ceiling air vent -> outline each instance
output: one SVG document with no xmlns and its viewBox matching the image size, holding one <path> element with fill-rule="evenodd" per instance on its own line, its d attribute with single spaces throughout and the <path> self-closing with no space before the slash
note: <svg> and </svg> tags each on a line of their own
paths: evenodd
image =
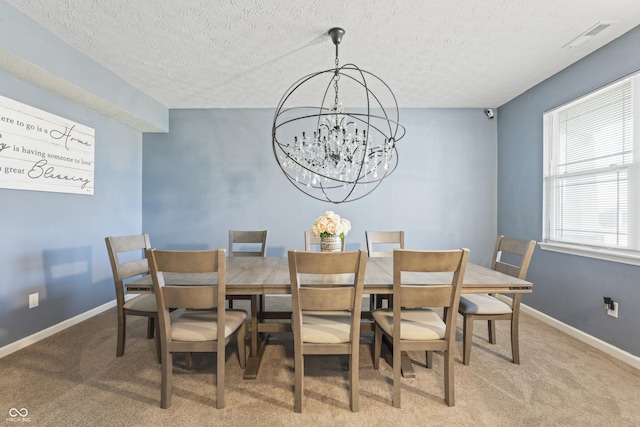
<svg viewBox="0 0 640 427">
<path fill-rule="evenodd" d="M 610 26 L 616 22 L 613 21 L 601 21 L 587 30 L 571 41 L 563 46 L 563 48 L 573 48 L 577 47 L 581 45 Z"/>
</svg>

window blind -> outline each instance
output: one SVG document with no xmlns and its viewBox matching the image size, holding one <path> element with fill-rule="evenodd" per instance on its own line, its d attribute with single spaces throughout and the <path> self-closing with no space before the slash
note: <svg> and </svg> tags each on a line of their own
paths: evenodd
<svg viewBox="0 0 640 427">
<path fill-rule="evenodd" d="M 640 181 L 638 172 L 639 156 L 638 140 L 640 117 L 638 84 L 639 76 L 633 75 L 603 88 L 544 114 L 544 203 L 543 238 L 545 242 L 584 246 L 619 251 L 640 251 Z"/>
</svg>

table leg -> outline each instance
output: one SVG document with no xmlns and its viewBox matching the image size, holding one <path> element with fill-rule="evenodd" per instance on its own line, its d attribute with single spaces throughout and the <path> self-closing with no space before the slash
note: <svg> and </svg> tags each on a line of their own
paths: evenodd
<svg viewBox="0 0 640 427">
<path fill-rule="evenodd" d="M 266 340 L 259 340 L 258 345 L 258 349 L 255 355 L 249 356 L 247 360 L 245 369 L 243 379 L 256 379 L 265 348 L 266 348 Z"/>
<path fill-rule="evenodd" d="M 262 355 L 259 346 L 259 336 L 258 327 L 259 319 L 258 315 L 259 311 L 258 304 L 258 295 L 251 295 L 251 334 L 250 353 L 248 357 L 244 374 L 244 379 L 256 379 L 260 364 Z"/>
<path fill-rule="evenodd" d="M 401 373 L 404 378 L 415 378 L 415 372 L 412 365 L 411 359 L 406 351 L 401 351 Z M 390 352 L 392 353 L 393 345 L 390 339 L 385 335 L 383 335 L 383 341 L 388 347 Z"/>
<path fill-rule="evenodd" d="M 415 378 L 415 372 L 413 369 L 410 357 L 408 355 L 405 351 L 401 351 L 401 368 L 402 376 L 405 378 Z"/>
</svg>

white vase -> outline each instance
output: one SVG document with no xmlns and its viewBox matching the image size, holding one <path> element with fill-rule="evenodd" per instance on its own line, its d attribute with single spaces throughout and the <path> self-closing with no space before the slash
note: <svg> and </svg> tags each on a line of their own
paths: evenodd
<svg viewBox="0 0 640 427">
<path fill-rule="evenodd" d="M 337 252 L 341 251 L 341 239 L 339 235 L 329 235 L 331 236 L 321 237 L 321 252 Z"/>
</svg>

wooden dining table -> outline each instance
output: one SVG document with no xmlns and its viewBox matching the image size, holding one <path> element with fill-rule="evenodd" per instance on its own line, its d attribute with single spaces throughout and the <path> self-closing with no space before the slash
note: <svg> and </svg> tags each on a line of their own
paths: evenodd
<svg viewBox="0 0 640 427">
<path fill-rule="evenodd" d="M 254 379 L 257 375 L 265 345 L 265 334 L 290 331 L 290 322 L 274 322 L 275 319 L 290 319 L 290 313 L 278 312 L 266 312 L 261 309 L 259 295 L 284 295 L 291 294 L 288 260 L 286 257 L 228 257 L 226 261 L 226 294 L 231 295 L 251 295 L 251 347 L 244 375 L 244 379 Z M 464 277 L 462 293 L 532 293 L 532 282 L 519 279 L 473 263 L 468 263 Z M 389 257 L 367 258 L 365 274 L 364 294 L 393 294 L 393 259 Z M 174 273 L 164 272 L 165 283 L 169 285 L 204 285 L 217 284 L 217 273 Z M 147 275 L 125 284 L 128 293 L 136 294 L 154 292 L 151 277 Z M 434 285 L 451 283 L 451 273 L 427 273 L 421 277 L 421 282 Z M 404 376 L 412 376 L 410 367 L 403 363 Z M 371 323 L 364 315 L 364 321 L 368 322 L 369 328 L 363 326 L 363 331 L 371 330 Z M 331 279 L 327 279 L 324 283 L 331 285 Z M 337 278 L 335 283 L 345 283 Z M 409 275 L 406 280 L 411 280 Z"/>
</svg>

